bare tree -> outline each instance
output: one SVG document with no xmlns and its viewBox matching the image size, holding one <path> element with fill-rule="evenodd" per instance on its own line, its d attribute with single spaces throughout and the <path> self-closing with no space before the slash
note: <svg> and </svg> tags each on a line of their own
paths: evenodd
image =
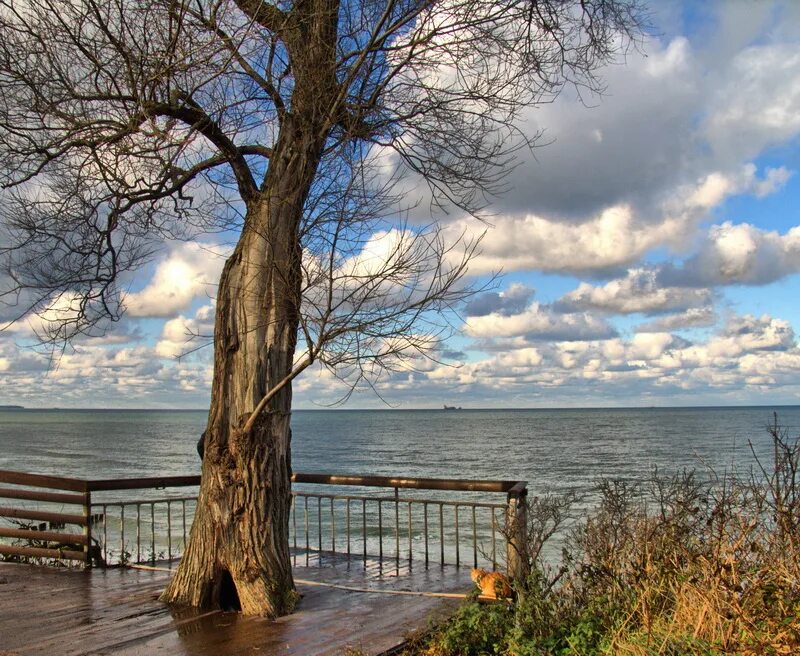
<svg viewBox="0 0 800 656">
<path fill-rule="evenodd" d="M 525 107 L 552 100 L 566 83 L 596 89 L 595 69 L 621 52 L 641 31 L 642 12 L 636 0 L 512 0 L 496 3 L 473 0 L 273 0 L 0 0 L 0 180 L 5 187 L 1 208 L 7 295 L 23 294 L 27 308 L 47 314 L 56 343 L 104 330 L 124 309 L 120 278 L 146 261 L 164 238 L 188 238 L 209 230 L 236 231 L 236 245 L 223 270 L 216 296 L 213 383 L 199 501 L 187 551 L 162 599 L 205 607 L 236 598 L 243 612 L 275 616 L 290 611 L 295 601 L 288 546 L 291 380 L 315 362 L 356 383 L 436 345 L 443 315 L 465 296 L 461 281 L 476 243 L 449 244 L 436 227 L 392 226 L 391 219 L 404 195 L 398 179 L 424 183 L 431 208 L 479 213 L 488 195 L 499 192 L 516 150 L 533 144 L 517 130 L 518 115 Z"/>
</svg>

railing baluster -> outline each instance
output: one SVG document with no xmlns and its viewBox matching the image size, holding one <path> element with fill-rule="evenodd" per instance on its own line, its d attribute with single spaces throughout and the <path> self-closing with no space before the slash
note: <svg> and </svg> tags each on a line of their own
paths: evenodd
<svg viewBox="0 0 800 656">
<path fill-rule="evenodd" d="M 82 531 L 86 542 L 84 549 L 84 563 L 85 567 L 91 568 L 96 560 L 93 556 L 92 535 L 92 528 L 93 522 L 91 492 L 86 490 L 83 499 L 83 515 L 85 518 L 85 524 Z"/>
<path fill-rule="evenodd" d="M 399 564 L 400 556 L 400 547 L 399 524 L 399 489 L 395 487 L 394 492 L 395 520 L 395 553 L 396 563 Z"/>
<path fill-rule="evenodd" d="M 107 546 L 108 542 L 107 531 L 107 526 L 108 522 L 107 515 L 107 507 L 104 503 L 102 506 L 103 516 L 103 561 L 107 564 L 108 557 L 108 553 Z"/>
<path fill-rule="evenodd" d="M 413 532 L 412 531 L 412 503 L 410 500 L 408 503 L 408 555 L 409 567 L 412 562 Z"/>
<path fill-rule="evenodd" d="M 399 516 L 399 503 L 398 499 L 399 495 L 399 491 L 398 488 L 395 488 L 395 499 L 394 503 L 395 509 L 395 556 L 396 562 L 399 566 L 400 555 Z"/>
<path fill-rule="evenodd" d="M 439 517 L 440 539 L 440 562 L 441 566 L 444 566 L 445 562 L 444 532 L 443 504 L 439 502 Z"/>
<path fill-rule="evenodd" d="M 292 493 L 290 507 L 290 513 L 292 520 L 292 543 L 293 547 L 292 552 L 292 561 L 293 567 L 297 567 L 297 528 L 296 507 L 297 497 L 295 493 Z"/>
<path fill-rule="evenodd" d="M 457 503 L 455 506 L 455 531 L 456 553 L 456 567 L 460 567 L 460 546 L 459 523 L 459 506 Z"/>
<path fill-rule="evenodd" d="M 186 549 L 187 536 L 186 531 L 186 501 L 184 498 L 182 501 L 182 532 L 183 536 L 182 551 L 182 555 Z"/>
<path fill-rule="evenodd" d="M 309 553 L 310 549 L 309 538 L 309 518 L 308 497 L 304 495 L 305 521 L 305 544 L 306 566 L 310 565 L 309 564 Z"/>
<path fill-rule="evenodd" d="M 172 537 L 171 514 L 171 501 L 167 500 L 167 520 L 168 542 L 168 548 L 167 555 L 168 561 L 172 561 Z"/>
<path fill-rule="evenodd" d="M 364 565 L 366 568 L 367 556 L 367 530 L 366 507 L 366 499 L 362 499 L 362 532 L 363 554 L 363 559 Z"/>
<path fill-rule="evenodd" d="M 155 564 L 156 558 L 156 551 L 155 528 L 155 502 L 151 502 L 150 506 L 151 508 L 151 560 L 152 564 Z"/>
<path fill-rule="evenodd" d="M 382 568 L 383 554 L 383 529 L 382 514 L 382 500 L 378 498 L 378 517 L 379 539 L 379 560 Z"/>
<path fill-rule="evenodd" d="M 120 557 L 122 560 L 125 552 L 124 539 L 125 532 L 124 511 L 125 507 L 124 504 L 120 504 L 120 522 L 121 526 L 120 537 L 120 547 L 121 545 L 120 553 Z"/>
<path fill-rule="evenodd" d="M 293 496 L 291 503 L 291 509 L 293 528 L 293 546 L 296 553 L 297 547 L 297 527 L 296 506 L 297 496 Z"/>
<path fill-rule="evenodd" d="M 476 512 L 476 508 L 473 504 L 472 509 L 472 517 L 473 539 L 473 567 L 476 568 L 478 567 L 477 534 L 477 525 Z"/>
<path fill-rule="evenodd" d="M 495 508 L 491 508 L 491 520 L 492 542 L 492 570 L 496 571 L 497 567 L 496 558 L 496 521 Z"/>
<path fill-rule="evenodd" d="M 331 529 L 332 535 L 331 537 L 332 551 L 334 555 L 336 552 L 336 528 L 335 519 L 334 498 L 332 495 L 330 498 L 331 524 Z"/>
<path fill-rule="evenodd" d="M 137 516 L 136 519 L 136 540 L 137 546 L 136 559 L 136 563 L 142 563 L 141 554 L 141 504 L 137 502 L 136 507 Z"/>
<path fill-rule="evenodd" d="M 317 496 L 317 505 L 318 535 L 318 561 L 322 560 L 321 559 L 322 545 L 322 535 L 321 528 L 322 530 L 321 519 L 321 497 Z"/>
<path fill-rule="evenodd" d="M 429 547 L 428 524 L 428 503 L 427 501 L 423 503 L 424 526 L 424 535 L 425 557 L 425 565 L 427 569 L 429 565 Z"/>
<path fill-rule="evenodd" d="M 350 498 L 347 498 L 346 515 L 346 523 L 347 545 L 347 555 L 349 560 L 351 553 L 351 529 L 350 506 Z"/>
</svg>

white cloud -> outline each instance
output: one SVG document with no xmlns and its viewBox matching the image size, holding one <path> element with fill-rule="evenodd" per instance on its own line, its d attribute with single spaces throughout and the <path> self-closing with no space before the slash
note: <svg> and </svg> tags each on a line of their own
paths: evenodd
<svg viewBox="0 0 800 656">
<path fill-rule="evenodd" d="M 766 284 L 800 271 L 800 226 L 790 229 L 784 236 L 775 231 L 765 231 L 747 223 L 737 224 L 726 222 L 711 227 L 698 253 L 679 266 L 673 265 L 664 266 L 658 276 L 659 284 L 666 285 L 702 286 L 733 284 Z"/>
<path fill-rule="evenodd" d="M 500 271 L 538 270 L 551 272 L 580 273 L 595 270 L 605 270 L 631 264 L 656 245 L 676 242 L 684 236 L 685 228 L 681 222 L 669 219 L 657 226 L 636 223 L 631 207 L 620 206 L 607 209 L 590 220 L 580 224 L 567 223 L 534 215 L 497 217 L 494 221 L 494 226 L 488 229 L 480 245 L 480 254 L 470 263 L 470 273 L 477 274 Z M 446 230 L 454 235 L 483 229 L 468 219 L 450 224 Z"/>
<path fill-rule="evenodd" d="M 505 342 L 506 349 L 479 360 L 466 363 L 459 367 L 437 367 L 425 376 L 417 377 L 416 398 L 423 399 L 428 390 L 458 390 L 463 397 L 513 399 L 528 404 L 546 389 L 549 399 L 578 398 L 585 404 L 592 398 L 602 401 L 651 397 L 681 398 L 686 402 L 697 402 L 697 394 L 729 394 L 736 391 L 765 393 L 765 385 L 783 386 L 794 390 L 800 370 L 800 352 L 792 328 L 785 322 L 772 316 L 730 316 L 722 328 L 703 342 L 691 343 L 665 331 L 640 333 L 630 338 L 617 337 L 605 339 L 540 343 L 533 347 L 523 341 Z"/>
<path fill-rule="evenodd" d="M 745 315 L 740 317 L 732 317 L 726 325 L 722 333 L 709 340 L 707 347 L 709 355 L 713 357 L 723 356 L 728 357 L 737 356 L 749 351 L 778 350 L 789 350 L 795 345 L 795 334 L 789 322 L 764 315 L 757 317 L 750 315 Z"/>
<path fill-rule="evenodd" d="M 713 149 L 719 156 L 749 158 L 765 148 L 788 140 L 800 132 L 800 112 L 796 111 L 800 103 L 800 54 L 795 43 L 778 43 L 749 47 L 736 54 L 721 76 L 721 83 L 710 95 L 708 103 L 711 108 L 704 128 Z"/>
<path fill-rule="evenodd" d="M 664 246 L 676 251 L 685 249 L 697 239 L 696 227 L 714 209 L 730 197 L 743 193 L 762 194 L 774 192 L 791 176 L 785 168 L 767 169 L 762 177 L 758 177 L 755 165 L 749 164 L 729 173 L 717 171 L 672 190 L 654 211 L 658 218 L 642 217 L 634 205 L 620 205 L 607 208 L 581 223 L 569 222 L 557 218 L 531 214 L 495 216 L 491 228 L 468 219 L 450 222 L 445 231 L 454 240 L 462 234 L 485 233 L 480 244 L 480 252 L 470 265 L 470 272 L 474 274 L 503 271 L 537 270 L 551 272 L 580 274 L 610 270 L 635 263 L 653 249 Z"/>
<path fill-rule="evenodd" d="M 507 289 L 501 292 L 486 292 L 478 295 L 469 301 L 462 312 L 467 316 L 482 316 L 494 312 L 504 315 L 510 315 L 522 312 L 531 300 L 534 294 L 533 289 L 521 283 L 512 283 Z"/>
<path fill-rule="evenodd" d="M 703 327 L 713 326 L 718 320 L 716 313 L 712 307 L 699 307 L 697 308 L 691 308 L 680 313 L 666 315 L 640 325 L 636 326 L 636 332 L 667 332 L 684 328 Z"/>
<path fill-rule="evenodd" d="M 586 340 L 612 336 L 616 333 L 613 328 L 603 320 L 586 313 L 555 313 L 551 308 L 534 301 L 526 310 L 518 314 L 506 315 L 495 312 L 481 316 L 467 317 L 464 327 L 464 332 L 471 337 L 489 339 L 516 337 L 523 337 L 527 340 Z"/>
<path fill-rule="evenodd" d="M 712 293 L 706 289 L 695 289 L 675 287 L 660 287 L 657 282 L 656 270 L 640 268 L 630 270 L 625 278 L 613 280 L 601 286 L 596 286 L 583 282 L 575 290 L 564 295 L 557 304 L 560 307 L 626 314 L 635 313 L 653 314 L 699 307 L 709 304 Z"/>
<path fill-rule="evenodd" d="M 765 170 L 763 178 L 758 177 L 756 166 L 752 163 L 748 163 L 727 173 L 715 171 L 702 178 L 693 185 L 680 186 L 674 194 L 678 205 L 682 204 L 688 209 L 710 210 L 719 205 L 728 198 L 737 195 L 748 193 L 760 198 L 779 191 L 792 176 L 792 172 L 784 167 L 769 167 Z"/>
<path fill-rule="evenodd" d="M 161 336 L 155 347 L 156 354 L 163 358 L 178 358 L 202 345 L 210 343 L 213 336 L 214 304 L 210 303 L 199 308 L 192 319 L 181 315 L 165 322 L 162 329 Z"/>
<path fill-rule="evenodd" d="M 187 310 L 196 298 L 215 298 L 218 282 L 227 253 L 225 249 L 219 246 L 194 243 L 180 243 L 174 247 L 158 265 L 152 278 L 145 288 L 140 291 L 127 294 L 124 298 L 124 303 L 130 316 L 137 317 L 172 317 L 177 313 Z"/>
</svg>

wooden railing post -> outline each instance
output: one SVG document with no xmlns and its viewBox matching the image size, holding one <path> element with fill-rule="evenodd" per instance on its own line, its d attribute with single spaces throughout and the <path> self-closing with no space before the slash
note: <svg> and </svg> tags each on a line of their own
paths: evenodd
<svg viewBox="0 0 800 656">
<path fill-rule="evenodd" d="M 86 543 L 84 546 L 85 558 L 85 566 L 90 568 L 93 564 L 92 528 L 91 492 L 88 489 L 84 494 L 84 509 L 85 523 L 83 532 L 86 539 Z"/>
<path fill-rule="evenodd" d="M 506 527 L 507 548 L 506 552 L 507 574 L 513 580 L 519 581 L 525 579 L 527 566 L 526 560 L 527 518 L 527 481 L 518 481 L 509 491 L 507 496 Z"/>
</svg>

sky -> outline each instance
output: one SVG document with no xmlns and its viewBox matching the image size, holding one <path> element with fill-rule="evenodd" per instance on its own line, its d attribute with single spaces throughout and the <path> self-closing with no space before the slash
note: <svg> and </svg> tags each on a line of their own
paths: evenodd
<svg viewBox="0 0 800 656">
<path fill-rule="evenodd" d="M 651 5 L 652 34 L 639 50 L 599 72 L 606 90 L 602 96 L 582 96 L 567 90 L 554 103 L 527 110 L 522 127 L 531 134 L 544 130 L 542 145 L 522 157 L 507 179 L 508 192 L 492 201 L 488 225 L 457 214 L 439 218 L 447 235 L 486 233 L 469 273 L 478 285 L 500 270 L 493 287 L 473 297 L 460 312 L 456 333 L 435 356 L 378 380 L 374 390 L 357 390 L 342 408 L 437 408 L 445 404 L 473 408 L 798 404 L 800 389 L 800 147 L 800 5 L 793 2 L 733 2 L 658 2 Z M 189 333 L 212 333 L 214 290 L 229 246 L 208 239 L 200 243 L 168 243 L 130 285 L 125 318 L 105 337 L 80 341 L 54 362 L 31 347 L 39 318 L 27 317 L 0 332 L 0 404 L 103 408 L 203 408 L 209 405 L 212 351 L 186 339 Z M 349 390 L 324 370 L 309 369 L 294 382 L 295 408 L 325 408 L 342 399 Z"/>
</svg>

